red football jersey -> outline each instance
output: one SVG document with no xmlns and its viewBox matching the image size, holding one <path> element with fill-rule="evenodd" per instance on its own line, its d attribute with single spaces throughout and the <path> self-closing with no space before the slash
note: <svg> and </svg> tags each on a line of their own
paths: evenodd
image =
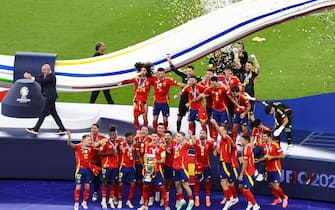
<svg viewBox="0 0 335 210">
<path fill-rule="evenodd" d="M 118 143 L 116 142 L 109 141 L 104 144 L 105 145 L 100 146 L 99 151 L 103 153 L 109 153 L 114 152 L 114 155 L 112 155 L 102 156 L 102 161 L 101 159 L 102 167 L 105 168 L 118 168 L 119 163 L 118 160 Z"/>
<path fill-rule="evenodd" d="M 148 135 L 144 138 L 140 137 L 142 136 L 137 135 L 138 136 L 135 136 L 136 145 L 135 143 L 136 152 L 136 158 L 135 163 L 137 164 L 141 164 L 140 159 L 138 158 L 142 158 L 142 161 L 145 153 L 145 151 L 146 145 L 152 141 L 152 138 Z"/>
<path fill-rule="evenodd" d="M 241 87 L 241 83 L 238 77 L 234 76 L 231 76 L 228 80 L 224 75 L 221 75 L 217 76 L 219 81 L 222 81 L 223 85 L 224 84 L 230 89 L 235 86 L 237 86 Z"/>
<path fill-rule="evenodd" d="M 242 113 L 245 112 L 249 103 L 249 101 L 247 97 L 244 93 L 245 92 L 240 92 L 239 96 L 238 97 L 234 97 L 232 96 L 236 103 L 239 104 L 239 105 L 244 107 L 244 109 L 239 109 L 238 107 L 234 106 L 234 112 L 238 113 Z"/>
<path fill-rule="evenodd" d="M 232 163 L 232 152 L 231 137 L 227 135 L 225 138 L 221 138 L 220 141 L 219 145 L 220 147 L 220 161 L 222 161 L 226 163 Z"/>
<path fill-rule="evenodd" d="M 187 166 L 188 166 L 187 159 L 190 146 L 191 147 L 189 143 L 187 142 L 183 143 L 183 144 L 175 142 L 173 142 L 173 149 L 174 157 L 173 168 L 176 169 L 183 169 L 187 170 L 188 169 Z"/>
<path fill-rule="evenodd" d="M 205 97 L 206 105 L 208 107 L 212 108 L 213 105 L 212 96 L 210 95 Z M 198 83 L 206 88 L 206 89 L 211 87 L 211 81 L 206 81 L 208 82 L 204 81 L 202 81 Z"/>
<path fill-rule="evenodd" d="M 173 139 L 173 140 L 165 142 L 166 152 L 166 158 L 165 165 L 171 167 L 173 167 L 174 157 L 173 148 L 173 144 L 176 144 L 172 142 L 176 142 L 177 141 Z"/>
<path fill-rule="evenodd" d="M 271 131 L 271 130 L 268 126 L 264 126 L 261 128 L 254 127 L 252 131 L 252 136 L 255 140 L 255 145 L 258 146 L 262 146 L 264 143 L 262 139 L 262 136 L 265 131 Z"/>
<path fill-rule="evenodd" d="M 253 176 L 255 172 L 254 158 L 253 149 L 252 151 L 252 146 L 250 144 L 246 145 L 243 149 L 243 155 L 242 153 L 243 160 L 247 160 L 247 167 L 245 171 L 245 175 L 252 176 Z"/>
<path fill-rule="evenodd" d="M 164 157 L 166 157 L 166 150 L 164 145 L 159 143 L 160 144 L 156 145 L 148 144 L 146 150 L 145 154 L 150 154 L 155 155 L 155 159 L 157 160 L 161 160 Z M 162 164 L 158 163 L 156 163 L 154 172 L 161 171 L 163 171 Z"/>
<path fill-rule="evenodd" d="M 231 159 L 232 167 L 235 168 L 239 168 L 239 163 L 240 165 L 238 158 L 238 151 L 236 147 L 232 147 L 231 154 Z"/>
<path fill-rule="evenodd" d="M 272 142 L 272 143 L 264 145 L 264 156 L 268 155 L 271 156 L 277 156 L 282 154 L 283 152 L 283 151 L 279 144 L 274 142 Z M 271 172 L 281 172 L 282 168 L 280 159 L 278 159 L 270 160 L 266 159 L 265 166 L 266 171 Z"/>
<path fill-rule="evenodd" d="M 182 93 L 186 93 L 185 92 L 188 94 L 188 100 L 191 104 L 190 108 L 194 110 L 204 109 L 203 108 L 203 104 L 202 100 L 197 100 L 199 101 L 192 102 L 192 100 L 201 94 L 205 90 L 204 86 L 200 85 L 201 84 L 196 84 L 196 85 L 192 87 L 189 85 L 187 85 L 183 88 Z"/>
<path fill-rule="evenodd" d="M 168 77 L 166 77 L 163 79 L 159 79 L 157 76 L 153 77 L 154 95 L 154 101 L 158 103 L 168 103 L 169 101 L 169 91 L 171 86 L 177 86 L 177 81 L 172 79 Z"/>
<path fill-rule="evenodd" d="M 99 133 L 96 135 L 92 135 L 92 134 L 90 135 L 92 144 L 93 144 L 103 139 L 108 139 L 105 136 Z M 101 160 L 99 156 L 98 155 L 98 149 L 94 149 L 91 155 L 92 155 L 91 158 L 91 162 L 94 163 L 100 163 Z"/>
<path fill-rule="evenodd" d="M 138 77 L 131 79 L 122 81 L 121 84 L 127 84 L 134 83 L 134 100 L 143 102 L 147 102 L 148 101 L 148 97 L 153 80 L 151 76 L 151 78 L 145 78 Z"/>
<path fill-rule="evenodd" d="M 222 111 L 227 110 L 228 104 L 228 99 L 227 94 L 231 93 L 230 92 L 225 85 L 224 87 L 212 88 L 213 87 L 207 88 L 204 92 L 204 94 L 207 94 L 211 96 L 212 102 L 212 108 L 216 110 L 217 111 Z"/>
<path fill-rule="evenodd" d="M 92 146 L 86 147 L 87 146 L 83 146 L 79 143 L 80 144 L 76 144 L 73 148 L 75 152 L 76 166 L 76 171 L 77 171 L 81 168 L 90 168 L 91 162 L 90 158 L 92 154 L 95 150 Z"/>
<path fill-rule="evenodd" d="M 204 141 L 201 141 L 198 139 L 197 138 L 194 146 L 195 152 L 195 163 L 197 168 L 198 166 L 202 168 L 206 167 L 210 167 L 209 157 L 211 152 L 213 152 L 214 148 L 214 144 L 213 140 L 209 139 Z"/>
<path fill-rule="evenodd" d="M 121 147 L 125 148 L 125 151 L 122 151 L 121 149 L 121 161 L 120 165 L 123 167 L 134 167 L 135 165 L 135 156 L 136 150 L 135 146 L 129 144 L 125 142 L 124 142 L 120 144 L 123 146 Z"/>
</svg>

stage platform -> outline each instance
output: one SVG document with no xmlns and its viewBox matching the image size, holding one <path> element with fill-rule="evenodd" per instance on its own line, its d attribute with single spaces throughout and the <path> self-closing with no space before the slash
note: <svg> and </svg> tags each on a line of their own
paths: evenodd
<svg viewBox="0 0 335 210">
<path fill-rule="evenodd" d="M 51 117 L 49 117 L 37 136 L 25 132 L 24 128 L 33 126 L 37 119 L 19 119 L 9 118 L 0 116 L 0 135 L 1 147 L 0 158 L 4 160 L 0 172 L 0 179 L 36 179 L 59 180 L 73 180 L 74 168 L 75 164 L 73 151 L 66 144 L 66 136 L 60 136 L 55 133 L 57 129 Z M 288 151 L 285 149 L 286 157 L 283 161 L 283 177 L 282 184 L 290 197 L 335 202 L 335 195 L 333 192 L 335 188 L 335 155 L 333 151 L 335 143 L 332 139 L 335 135 L 315 133 L 306 131 L 294 131 L 294 141 L 295 145 Z M 57 103 L 57 108 L 66 128 L 72 130 L 74 139 L 79 140 L 82 135 L 89 132 L 91 124 L 97 122 L 100 124 L 102 133 L 107 134 L 109 126 L 114 124 L 118 126 L 120 137 L 128 130 L 135 132 L 133 127 L 132 106 L 87 104 Z M 217 176 L 217 169 L 218 161 L 215 157 L 211 157 L 213 176 L 212 180 L 214 190 L 220 190 Z M 255 191 L 259 194 L 271 194 L 265 182 L 256 183 Z M 175 123 L 177 114 L 177 108 L 171 108 L 171 113 L 169 129 L 174 132 L 176 131 Z M 187 132 L 187 119 L 185 118 L 182 124 L 182 130 Z M 152 122 L 152 117 L 149 113 L 149 124 Z M 282 147 L 286 148 L 286 143 L 282 141 Z M 152 114 L 152 107 L 150 107 L 148 112 Z M 197 127 L 199 131 L 200 126 L 198 123 Z"/>
</svg>

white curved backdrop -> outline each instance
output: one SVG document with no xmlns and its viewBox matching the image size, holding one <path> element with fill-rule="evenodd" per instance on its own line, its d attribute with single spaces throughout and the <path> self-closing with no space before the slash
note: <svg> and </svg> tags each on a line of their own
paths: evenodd
<svg viewBox="0 0 335 210">
<path fill-rule="evenodd" d="M 168 68 L 168 64 L 166 61 L 166 54 L 171 54 L 173 61 L 176 66 L 182 66 L 200 58 L 219 48 L 229 44 L 237 40 L 254 32 L 290 19 L 330 7 L 335 7 L 335 0 L 245 0 L 240 2 L 233 4 L 205 15 L 157 36 L 135 45 L 116 52 L 97 57 L 74 60 L 60 60 L 56 61 L 55 70 L 57 77 L 57 87 L 59 91 L 85 91 L 112 87 L 121 81 L 135 76 L 134 63 L 140 61 L 145 62 L 149 61 L 154 63 L 156 67 Z M 5 82 L 11 82 L 13 77 L 14 56 L 0 55 L 0 81 Z"/>
</svg>

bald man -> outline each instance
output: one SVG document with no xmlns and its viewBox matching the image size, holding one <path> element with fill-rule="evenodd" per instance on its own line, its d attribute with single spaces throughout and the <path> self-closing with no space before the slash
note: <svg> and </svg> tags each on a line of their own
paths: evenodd
<svg viewBox="0 0 335 210">
<path fill-rule="evenodd" d="M 40 84 L 42 93 L 45 99 L 45 102 L 36 125 L 32 128 L 27 128 L 26 131 L 33 134 L 38 134 L 38 132 L 46 116 L 50 115 L 51 114 L 59 128 L 60 129 L 56 132 L 59 134 L 65 134 L 66 130 L 60 118 L 57 113 L 55 105 L 55 102 L 58 96 L 57 97 L 56 86 L 56 77 L 54 71 L 53 73 L 49 64 L 44 64 L 41 69 L 42 73 L 41 75 L 33 77 L 30 73 L 26 72 L 24 74 L 24 78 L 34 80 Z"/>
</svg>

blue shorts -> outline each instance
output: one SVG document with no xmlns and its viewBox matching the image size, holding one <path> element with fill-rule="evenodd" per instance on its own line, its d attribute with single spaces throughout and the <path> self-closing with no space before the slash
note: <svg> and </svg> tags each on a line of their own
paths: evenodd
<svg viewBox="0 0 335 210">
<path fill-rule="evenodd" d="M 206 167 L 202 169 L 204 170 L 203 173 L 195 174 L 195 179 L 201 179 L 199 180 L 207 179 L 211 179 L 212 173 L 211 175 L 211 171 L 209 167 Z"/>
<path fill-rule="evenodd" d="M 189 177 L 188 172 L 184 169 L 173 169 L 173 181 L 187 182 L 189 181 Z"/>
<path fill-rule="evenodd" d="M 234 112 L 234 118 L 233 122 L 234 124 L 238 124 L 246 126 L 248 125 L 248 118 L 246 114 L 244 118 L 240 118 L 240 113 Z"/>
<path fill-rule="evenodd" d="M 119 174 L 119 182 L 124 183 L 131 183 L 136 181 L 135 174 L 135 169 L 133 167 L 129 168 L 125 167 L 122 167 Z"/>
<path fill-rule="evenodd" d="M 198 110 L 196 110 L 190 109 L 188 121 L 198 121 L 199 120 L 198 115 Z"/>
<path fill-rule="evenodd" d="M 210 119 L 212 118 L 213 110 L 211 107 L 206 106 L 206 112 L 209 120 Z"/>
<path fill-rule="evenodd" d="M 119 174 L 119 169 L 117 168 L 102 168 L 101 173 L 101 181 L 109 181 L 116 180 L 117 182 Z"/>
<path fill-rule="evenodd" d="M 140 180 L 143 179 L 143 166 L 139 164 L 135 164 L 135 170 L 136 172 L 135 176 L 136 180 Z"/>
<path fill-rule="evenodd" d="M 151 182 L 147 182 L 143 181 L 143 183 L 147 185 L 148 184 L 152 183 L 155 186 L 163 186 L 165 185 L 165 181 L 163 173 L 161 171 L 157 171 Z"/>
<path fill-rule="evenodd" d="M 173 178 L 173 168 L 169 166 L 164 166 L 164 175 L 165 179 L 169 179 Z"/>
<path fill-rule="evenodd" d="M 214 109 L 213 110 L 213 120 L 214 118 L 219 126 L 220 126 L 225 123 L 228 123 L 228 116 L 226 111 L 225 110 L 223 111 L 218 111 Z"/>
<path fill-rule="evenodd" d="M 240 184 L 244 187 L 242 188 L 249 189 L 253 188 L 254 184 L 254 176 L 243 175 L 243 179 L 244 180 L 240 181 Z"/>
<path fill-rule="evenodd" d="M 87 168 L 80 168 L 78 172 L 75 175 L 75 180 L 76 184 L 82 184 L 91 183 L 91 182 L 93 178 L 93 174 L 91 170 Z"/>
<path fill-rule="evenodd" d="M 153 115 L 159 115 L 160 112 L 162 112 L 162 114 L 164 117 L 168 117 L 169 115 L 169 107 L 168 103 L 160 103 L 154 102 L 153 109 Z"/>
<path fill-rule="evenodd" d="M 280 183 L 281 177 L 281 173 L 276 171 L 272 172 L 267 172 L 267 181 L 270 182 L 276 183 Z"/>
<path fill-rule="evenodd" d="M 238 183 L 238 178 L 240 170 L 240 168 L 236 168 L 232 167 L 231 170 L 231 175 L 229 181 L 231 183 Z"/>
<path fill-rule="evenodd" d="M 224 161 L 220 161 L 220 164 L 218 166 L 218 174 L 220 179 L 229 179 L 231 176 L 232 167 L 231 163 L 225 163 Z"/>
</svg>

